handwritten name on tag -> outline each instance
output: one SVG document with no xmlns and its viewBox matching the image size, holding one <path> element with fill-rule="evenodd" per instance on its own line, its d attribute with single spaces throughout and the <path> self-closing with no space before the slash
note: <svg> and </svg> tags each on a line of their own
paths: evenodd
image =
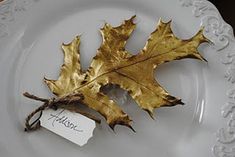
<svg viewBox="0 0 235 157">
<path fill-rule="evenodd" d="M 96 125 L 94 121 L 80 114 L 61 109 L 59 109 L 55 111 L 53 110 L 47 110 L 43 111 L 43 114 L 41 118 L 41 125 L 47 129 L 69 140 L 74 143 L 79 145 L 82 146 L 87 143 L 87 142 L 93 135 L 93 129 L 94 131 Z"/>
</svg>

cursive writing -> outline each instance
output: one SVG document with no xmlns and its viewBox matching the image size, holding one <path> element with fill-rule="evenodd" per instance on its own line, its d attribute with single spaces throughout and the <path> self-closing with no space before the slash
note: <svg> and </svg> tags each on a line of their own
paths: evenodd
<svg viewBox="0 0 235 157">
<path fill-rule="evenodd" d="M 48 118 L 48 120 L 52 120 L 52 123 L 51 123 L 54 128 L 55 123 L 61 124 L 62 125 L 69 129 L 80 132 L 83 132 L 83 130 L 78 129 L 78 125 L 76 125 L 69 120 L 69 117 L 63 115 L 61 114 L 65 111 L 63 110 L 61 111 L 56 114 L 50 114 L 50 118 Z"/>
</svg>

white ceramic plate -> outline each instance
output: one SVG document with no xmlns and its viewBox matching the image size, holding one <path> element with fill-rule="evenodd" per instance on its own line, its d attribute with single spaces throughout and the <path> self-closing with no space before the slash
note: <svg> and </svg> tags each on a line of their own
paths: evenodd
<svg viewBox="0 0 235 157">
<path fill-rule="evenodd" d="M 19 0 L 4 0 L 0 5 L 0 126 L 0 156 L 7 157 L 33 157 L 51 156 L 60 157 L 66 156 L 73 157 L 90 157 L 94 156 L 101 157 L 139 156 L 158 157 L 206 157 L 214 155 L 220 157 L 233 157 L 235 153 L 235 143 L 235 115 L 234 106 L 235 92 L 233 82 L 235 82 L 235 42 L 231 27 L 223 21 L 216 8 L 209 2 L 205 0 L 122 0 Z M 137 15 L 137 28 L 128 43 L 127 49 L 135 54 L 143 47 L 148 36 L 154 29 L 160 17 L 165 21 L 173 19 L 172 28 L 175 34 L 181 38 L 189 38 L 195 34 L 201 26 L 205 27 L 205 34 L 214 44 L 203 44 L 199 48 L 208 63 L 188 59 L 169 63 L 162 66 L 157 70 L 158 80 L 171 94 L 181 98 L 187 105 L 159 109 L 155 111 L 156 120 L 152 120 L 146 113 L 138 108 L 134 101 L 129 98 L 119 103 L 134 121 L 133 126 L 137 132 L 133 133 L 129 128 L 118 126 L 115 134 L 104 122 L 95 129 L 92 139 L 82 148 L 45 129 L 30 133 L 23 132 L 25 116 L 41 104 L 22 97 L 22 92 L 28 91 L 37 95 L 47 97 L 52 96 L 47 87 L 43 84 L 42 79 L 45 75 L 49 78 L 57 78 L 59 70 L 63 57 L 60 48 L 62 42 L 68 43 L 77 35 L 82 34 L 81 52 L 83 69 L 87 68 L 101 41 L 99 30 L 105 21 L 117 26 L 122 20 L 127 19 L 135 14 Z M 125 93 L 119 90 L 121 96 L 126 97 Z"/>
</svg>

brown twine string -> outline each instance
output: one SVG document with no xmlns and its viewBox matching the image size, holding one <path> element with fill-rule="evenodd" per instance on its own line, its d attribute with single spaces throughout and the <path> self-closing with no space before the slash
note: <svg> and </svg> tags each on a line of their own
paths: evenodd
<svg viewBox="0 0 235 157">
<path fill-rule="evenodd" d="M 40 119 L 42 115 L 42 111 L 46 109 L 50 108 L 55 110 L 60 107 L 66 109 L 70 111 L 79 113 L 97 122 L 97 123 L 101 123 L 101 120 L 96 118 L 96 117 L 86 112 L 82 111 L 73 105 L 70 104 L 72 103 L 81 102 L 81 99 L 83 99 L 82 95 L 76 94 L 71 95 L 60 98 L 44 99 L 28 93 L 26 92 L 22 94 L 27 98 L 39 101 L 44 102 L 43 104 L 27 116 L 26 120 L 25 121 L 25 131 L 27 132 L 36 130 L 40 128 L 41 127 L 40 120 Z M 39 111 L 40 113 L 40 114 L 38 118 L 34 121 L 31 124 L 30 121 Z"/>
</svg>

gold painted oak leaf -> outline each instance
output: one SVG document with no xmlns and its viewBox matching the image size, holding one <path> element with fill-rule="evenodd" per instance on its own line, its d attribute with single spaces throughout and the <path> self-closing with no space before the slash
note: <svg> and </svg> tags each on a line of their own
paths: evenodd
<svg viewBox="0 0 235 157">
<path fill-rule="evenodd" d="M 44 79 L 49 88 L 56 96 L 61 97 L 70 96 L 74 94 L 79 94 L 83 96 L 81 103 L 98 112 L 104 116 L 109 126 L 113 129 L 116 124 L 124 125 L 131 128 L 131 119 L 117 104 L 106 95 L 100 91 L 101 87 L 110 84 L 119 85 L 122 89 L 126 90 L 142 109 L 148 112 L 152 116 L 155 108 L 166 106 L 173 106 L 179 104 L 183 104 L 180 99 L 170 95 L 168 93 L 154 78 L 154 70 L 160 65 L 167 62 L 187 58 L 205 60 L 199 53 L 197 49 L 200 44 L 208 41 L 203 34 L 203 28 L 193 37 L 187 40 L 183 40 L 176 37 L 171 30 L 171 22 L 165 23 L 160 20 L 155 31 L 152 32 L 145 46 L 137 55 L 133 55 L 125 50 L 125 46 L 128 39 L 135 28 L 135 23 L 133 22 L 135 15 L 128 20 L 125 20 L 124 23 L 117 27 L 113 27 L 109 24 L 105 24 L 101 31 L 103 41 L 95 57 L 94 57 L 88 70 L 84 72 L 81 70 L 80 61 L 80 54 L 79 50 L 80 40 L 79 36 L 74 39 L 71 43 L 62 45 L 64 56 L 64 60 L 58 80 L 54 80 Z"/>
</svg>

